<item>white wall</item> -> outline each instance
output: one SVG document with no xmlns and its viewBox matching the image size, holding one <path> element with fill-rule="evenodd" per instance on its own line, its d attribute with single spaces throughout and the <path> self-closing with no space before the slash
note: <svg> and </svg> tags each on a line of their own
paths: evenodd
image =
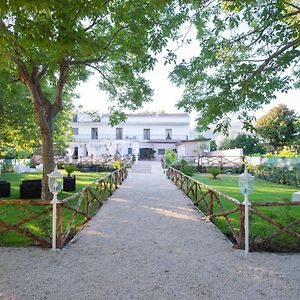
<svg viewBox="0 0 300 300">
<path fill-rule="evenodd" d="M 239 148 L 235 149 L 229 149 L 225 150 L 211 151 L 209 154 L 208 152 L 208 156 L 243 156 L 243 150 L 242 148 Z"/>
<path fill-rule="evenodd" d="M 75 140 L 87 141 L 91 139 L 91 128 L 98 128 L 98 139 L 109 139 L 113 140 L 116 139 L 116 128 L 123 128 L 123 139 L 130 139 L 143 140 L 143 129 L 150 129 L 150 139 L 166 139 L 166 129 L 172 129 L 172 139 L 177 140 L 185 140 L 189 137 L 190 127 L 189 129 L 190 122 L 188 114 L 163 114 L 165 115 L 152 116 L 129 116 L 126 122 L 116 125 L 118 126 L 111 127 L 108 123 L 108 116 L 103 116 L 101 122 L 91 122 L 87 121 L 77 122 L 72 122 L 71 125 L 74 128 L 78 128 L 78 135 L 74 136 Z M 81 119 L 78 115 L 78 120 L 82 120 Z"/>
<path fill-rule="evenodd" d="M 182 156 L 198 156 L 198 154 L 209 152 L 210 148 L 210 140 L 206 141 L 191 141 L 183 142 L 178 145 L 177 146 L 177 154 L 179 157 Z"/>
</svg>

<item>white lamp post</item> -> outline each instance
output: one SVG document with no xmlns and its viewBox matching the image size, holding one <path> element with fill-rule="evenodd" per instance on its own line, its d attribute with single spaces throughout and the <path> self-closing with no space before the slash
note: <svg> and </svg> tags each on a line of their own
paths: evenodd
<svg viewBox="0 0 300 300">
<path fill-rule="evenodd" d="M 252 193 L 254 184 L 254 176 L 248 173 L 248 172 L 246 167 L 245 170 L 239 177 L 239 185 L 241 193 L 244 195 L 244 200 L 242 204 L 245 206 L 245 253 L 247 254 L 249 251 L 249 205 L 252 205 L 249 201 L 248 196 Z"/>
<path fill-rule="evenodd" d="M 55 251 L 56 249 L 56 221 L 57 217 L 56 210 L 56 206 L 59 202 L 57 198 L 57 194 L 62 190 L 63 178 L 64 175 L 58 171 L 57 166 L 55 166 L 55 168 L 53 172 L 49 174 L 48 175 L 48 183 L 50 192 L 53 194 L 53 200 L 49 203 L 53 204 L 53 210 L 52 229 L 52 250 Z"/>
</svg>

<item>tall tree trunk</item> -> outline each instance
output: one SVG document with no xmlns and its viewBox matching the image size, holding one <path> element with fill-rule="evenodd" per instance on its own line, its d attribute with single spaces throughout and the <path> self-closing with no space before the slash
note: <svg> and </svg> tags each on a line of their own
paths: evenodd
<svg viewBox="0 0 300 300">
<path fill-rule="evenodd" d="M 53 120 L 57 113 L 63 109 L 62 102 L 62 92 L 66 81 L 69 68 L 69 64 L 63 57 L 59 63 L 59 76 L 55 90 L 55 99 L 52 104 L 43 92 L 40 83 L 40 81 L 47 69 L 43 69 L 39 72 L 38 66 L 32 61 L 31 62 L 32 66 L 30 74 L 28 69 L 24 63 L 19 60 L 15 60 L 16 64 L 18 65 L 19 77 L 27 87 L 31 96 L 33 106 L 37 119 L 41 133 L 42 143 L 43 173 L 42 198 L 46 200 L 52 199 L 52 196 L 49 190 L 48 183 L 48 174 L 54 170 L 54 155 L 53 134 L 52 130 Z"/>
<path fill-rule="evenodd" d="M 53 141 L 52 124 L 52 120 L 48 122 L 48 123 L 49 127 L 48 130 L 43 129 L 41 130 L 42 146 L 43 171 L 43 175 L 42 194 L 42 199 L 43 199 L 47 200 L 52 199 L 52 195 L 49 190 L 48 183 L 48 176 L 46 176 L 54 170 L 54 152 Z"/>
</svg>

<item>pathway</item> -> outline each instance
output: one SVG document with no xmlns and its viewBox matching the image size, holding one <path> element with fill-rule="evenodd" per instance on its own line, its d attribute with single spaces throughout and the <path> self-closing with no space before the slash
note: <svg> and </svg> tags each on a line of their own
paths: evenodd
<svg viewBox="0 0 300 300">
<path fill-rule="evenodd" d="M 139 299 L 143 300 L 150 299 L 158 300 L 175 299 L 299 299 L 300 291 L 300 254 L 290 254 L 250 253 L 247 257 L 241 250 L 233 250 L 230 243 L 213 225 L 202 220 L 200 215 L 186 197 L 166 178 L 158 162 L 138 162 L 136 168 L 98 213 L 79 234 L 75 241 L 57 253 L 36 248 L 0 248 L 0 299 L 22 300 L 31 299 L 99 299 Z"/>
</svg>

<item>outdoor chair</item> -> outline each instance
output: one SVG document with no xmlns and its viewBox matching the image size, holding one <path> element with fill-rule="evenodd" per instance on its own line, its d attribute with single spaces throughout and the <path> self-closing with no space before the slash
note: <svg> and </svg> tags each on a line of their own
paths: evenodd
<svg viewBox="0 0 300 300">
<path fill-rule="evenodd" d="M 41 198 L 42 180 L 40 179 L 36 179 L 38 180 L 23 180 L 21 185 L 20 186 L 20 199 L 28 199 Z"/>
<path fill-rule="evenodd" d="M 0 181 L 0 197 L 10 197 L 11 193 L 11 183 L 6 181 Z"/>
</svg>

